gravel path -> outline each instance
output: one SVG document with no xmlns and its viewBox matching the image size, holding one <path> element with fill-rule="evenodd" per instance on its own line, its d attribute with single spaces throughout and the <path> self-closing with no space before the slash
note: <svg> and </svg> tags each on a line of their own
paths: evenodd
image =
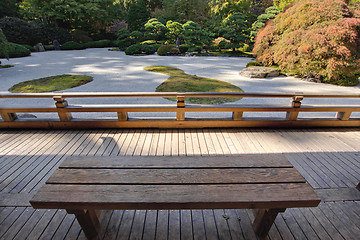
<svg viewBox="0 0 360 240">
<path fill-rule="evenodd" d="M 0 92 L 7 92 L 10 87 L 19 82 L 49 76 L 63 74 L 83 74 L 95 77 L 93 82 L 75 88 L 66 90 L 66 92 L 88 92 L 92 91 L 105 92 L 153 92 L 158 85 L 168 78 L 166 75 L 144 71 L 144 67 L 152 65 L 165 65 L 179 68 L 190 74 L 218 79 L 229 82 L 241 88 L 246 92 L 293 92 L 316 93 L 355 93 L 360 94 L 360 85 L 353 87 L 344 87 L 306 82 L 292 77 L 282 77 L 262 79 L 251 79 L 239 76 L 238 72 L 244 68 L 251 58 L 205 57 L 180 57 L 151 55 L 147 56 L 128 56 L 121 52 L 108 51 L 107 49 L 87 49 L 75 51 L 54 51 L 38 53 L 32 53 L 31 57 L 11 59 L 10 61 L 0 59 L 5 64 L 14 64 L 14 68 L 0 69 Z M 264 104 L 269 103 L 288 103 L 290 99 L 263 99 L 247 98 L 239 101 L 244 102 Z M 101 103 L 114 103 L 113 99 L 69 99 L 69 103 Z M 120 103 L 148 103 L 150 99 L 141 99 L 127 98 L 125 99 L 116 99 L 115 101 Z M 360 99 L 346 99 L 337 103 L 342 104 L 360 105 Z M 11 103 L 21 104 L 23 100 L 1 99 L 0 104 Z M 37 99 L 28 99 L 26 103 L 41 104 L 47 100 Z M 333 99 L 318 99 L 317 104 L 335 103 Z M 162 103 L 168 101 L 161 98 L 151 98 L 150 103 Z M 314 103 L 314 99 L 305 99 L 303 103 Z M 101 116 L 115 116 L 110 113 Z M 49 100 L 48 104 L 53 104 L 53 100 Z M 150 116 L 142 114 L 140 116 Z"/>
</svg>

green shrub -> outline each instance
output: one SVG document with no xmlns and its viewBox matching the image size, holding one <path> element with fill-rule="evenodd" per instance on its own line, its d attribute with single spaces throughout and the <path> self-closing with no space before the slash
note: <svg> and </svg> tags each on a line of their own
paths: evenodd
<svg viewBox="0 0 360 240">
<path fill-rule="evenodd" d="M 111 40 L 101 40 L 97 41 L 91 41 L 83 44 L 87 47 L 85 48 L 100 48 L 111 47 L 113 44 Z"/>
<path fill-rule="evenodd" d="M 9 42 L 4 44 L 6 44 L 5 48 L 6 47 L 8 50 L 8 54 L 9 58 L 23 57 L 28 56 L 31 54 L 30 50 L 23 46 L 19 44 Z M 1 52 L 0 53 L 0 58 L 6 58 L 6 55 Z M 2 47 L 3 46 L 0 46 L 0 50 Z"/>
<path fill-rule="evenodd" d="M 40 26 L 34 23 L 29 23 L 25 21 L 18 18 L 12 17 L 6 17 L 1 19 L 0 20 L 0 27 L 5 35 L 8 41 L 11 42 L 19 44 L 23 44 L 34 45 L 40 42 L 42 38 Z"/>
<path fill-rule="evenodd" d="M 250 61 L 252 62 L 247 63 L 246 68 L 248 67 L 255 66 L 262 66 L 262 64 L 258 62 L 254 61 Z"/>
<path fill-rule="evenodd" d="M 127 55 L 131 55 L 140 54 L 142 53 L 142 45 L 138 44 L 135 44 L 130 46 L 125 50 L 125 54 Z"/>
<path fill-rule="evenodd" d="M 182 53 L 186 53 L 188 51 L 189 47 L 188 45 L 182 44 L 184 45 L 180 45 L 179 48 L 180 52 Z"/>
<path fill-rule="evenodd" d="M 155 53 L 157 48 L 155 48 L 151 45 L 140 45 L 142 46 L 141 50 L 142 48 L 142 52 L 148 55 L 154 54 Z"/>
<path fill-rule="evenodd" d="M 28 49 L 32 52 L 35 52 L 35 48 L 32 46 L 25 44 L 20 44 L 23 46 Z"/>
<path fill-rule="evenodd" d="M 253 51 L 257 56 L 257 60 L 267 66 L 278 65 L 282 70 L 291 71 L 297 70 L 303 75 L 310 73 L 317 73 L 325 82 L 334 83 L 339 85 L 356 84 L 358 76 L 360 73 L 360 50 L 359 46 L 360 42 L 360 5 L 356 10 L 349 7 L 344 1 L 340 0 L 329 1 L 325 0 L 298 1 L 283 13 L 279 15 L 258 33 Z"/>
<path fill-rule="evenodd" d="M 128 55 L 134 55 L 147 54 L 147 55 L 155 53 L 155 49 L 151 46 L 147 45 L 135 44 L 130 46 L 125 50 L 125 54 Z"/>
<path fill-rule="evenodd" d="M 132 45 L 132 41 L 128 38 L 126 39 L 120 40 L 116 40 L 115 39 L 114 44 L 116 47 L 120 47 L 118 48 L 123 51 L 128 48 L 128 47 Z"/>
<path fill-rule="evenodd" d="M 158 55 L 162 56 L 171 55 L 171 49 L 176 48 L 176 45 L 171 44 L 169 45 L 162 45 L 162 46 L 158 48 L 157 53 Z"/>
<path fill-rule="evenodd" d="M 83 44 L 78 43 L 73 41 L 68 41 L 70 42 L 67 42 L 61 45 L 61 50 L 81 50 L 86 48 L 87 47 Z"/>
</svg>

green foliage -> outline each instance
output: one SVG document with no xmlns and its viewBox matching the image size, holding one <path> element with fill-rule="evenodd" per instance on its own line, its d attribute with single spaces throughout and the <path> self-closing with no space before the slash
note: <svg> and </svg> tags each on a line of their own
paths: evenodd
<svg viewBox="0 0 360 240">
<path fill-rule="evenodd" d="M 231 0 L 233 1 L 225 0 L 211 0 L 210 3 L 211 9 L 214 14 L 219 15 L 223 18 L 232 14 L 236 12 L 249 13 L 250 5 L 251 7 L 252 1 L 250 0 Z"/>
<path fill-rule="evenodd" d="M 68 41 L 70 42 L 67 42 L 61 45 L 61 50 L 81 50 L 86 48 L 87 47 L 83 44 L 78 43 L 73 41 Z"/>
<path fill-rule="evenodd" d="M 84 44 L 85 47 L 88 48 L 104 48 L 113 46 L 113 44 L 111 40 L 101 40 L 97 41 L 93 41 L 85 43 Z"/>
<path fill-rule="evenodd" d="M 192 48 L 196 47 L 199 52 L 203 49 L 203 45 L 210 45 L 213 39 L 210 33 L 206 31 L 201 29 L 200 25 L 194 22 L 190 21 L 188 21 L 183 25 L 184 31 L 184 36 L 185 42 L 188 46 Z"/>
<path fill-rule="evenodd" d="M 129 26 L 132 31 L 138 30 L 142 29 L 141 28 L 146 22 L 150 17 L 150 14 L 143 0 L 137 0 L 129 5 L 129 8 L 126 20 Z"/>
<path fill-rule="evenodd" d="M 160 46 L 157 50 L 157 54 L 161 56 L 173 55 L 175 55 L 171 53 L 171 50 L 174 48 L 176 48 L 176 45 L 170 44 L 168 45 L 164 45 Z"/>
<path fill-rule="evenodd" d="M 10 58 L 14 58 L 21 57 L 29 56 L 31 54 L 30 50 L 19 44 L 8 42 L 9 43 L 4 43 L 0 44 L 0 49 L 4 49 L 4 48 L 8 50 L 8 56 L 7 54 L 3 52 L 0 52 L 0 58 L 6 58 L 7 56 Z M 2 46 L 2 44 L 6 45 L 7 46 Z"/>
<path fill-rule="evenodd" d="M 0 28 L 0 55 L 5 57 L 8 61 L 9 59 L 9 52 L 7 42 L 8 44 L 8 42 L 5 35 L 4 35 L 2 30 Z"/>
<path fill-rule="evenodd" d="M 80 43 L 84 43 L 89 42 L 93 40 L 90 36 L 89 38 L 89 33 L 85 31 L 79 29 L 75 29 L 71 34 L 74 41 Z"/>
<path fill-rule="evenodd" d="M 249 21 L 240 13 L 235 13 L 230 15 L 225 19 L 224 20 L 224 28 L 220 30 L 220 34 L 226 39 L 230 40 L 230 46 L 235 52 L 235 49 L 244 46 L 245 43 L 249 41 L 250 25 Z"/>
<path fill-rule="evenodd" d="M 123 16 L 123 11 L 119 4 L 114 4 L 114 0 L 82 0 L 78 1 L 70 0 L 23 0 L 20 5 L 23 14 L 26 18 L 31 20 L 36 19 L 43 19 L 47 23 L 53 23 L 67 28 L 68 29 L 81 29 L 90 32 L 95 32 L 98 30 L 105 29 L 108 23 Z"/>
<path fill-rule="evenodd" d="M 274 0 L 273 3 L 274 1 L 274 6 L 276 6 L 280 11 L 284 11 L 284 10 L 290 3 L 294 1 L 295 0 Z"/>
<path fill-rule="evenodd" d="M 11 17 L 8 17 L 0 19 L 0 27 L 7 38 L 8 41 L 20 44 L 25 44 L 34 45 L 40 42 L 41 42 L 41 32 L 40 27 L 36 24 L 32 24 L 18 18 Z"/>
<path fill-rule="evenodd" d="M 289 8 L 285 13 L 280 14 L 263 29 L 259 31 L 254 48 L 254 51 L 257 56 L 257 60 L 267 66 L 275 64 L 282 69 L 289 71 L 298 71 L 301 75 L 310 74 L 317 75 L 325 82 L 334 83 L 340 85 L 351 84 L 355 84 L 360 73 L 360 30 L 360 19 L 357 14 L 359 14 L 360 7 L 358 6 L 357 11 L 351 10 L 345 2 L 341 0 L 311 0 L 296 2 L 293 7 Z"/>
<path fill-rule="evenodd" d="M 133 31 L 132 33 L 131 31 L 130 37 L 131 41 L 133 44 L 137 44 L 143 41 L 144 37 L 142 32 L 138 31 Z"/>
<path fill-rule="evenodd" d="M 168 31 L 166 34 L 167 38 L 168 38 L 170 43 L 175 44 L 177 39 L 178 39 L 182 38 L 184 29 L 183 30 L 183 25 L 180 23 L 175 21 L 169 20 L 168 22 L 167 20 L 166 26 L 168 30 Z"/>
<path fill-rule="evenodd" d="M 76 87 L 87 83 L 92 81 L 93 79 L 92 77 L 84 75 L 56 75 L 58 76 L 53 76 L 32 80 L 19 83 L 13 86 L 9 90 L 10 92 L 23 93 L 28 93 L 49 92 L 58 91 Z"/>
<path fill-rule="evenodd" d="M 40 30 L 41 32 L 41 41 L 43 44 L 47 44 L 51 43 L 55 40 L 56 40 L 60 43 L 64 43 L 72 40 L 72 36 L 71 35 L 68 31 L 64 29 L 59 27 L 55 27 L 48 25 L 41 24 Z"/>
<path fill-rule="evenodd" d="M 156 13 L 156 17 L 165 19 L 164 23 L 169 20 L 175 20 L 180 22 L 193 21 L 198 23 L 203 26 L 207 21 L 211 19 L 211 15 L 208 0 L 178 0 L 176 1 L 172 0 L 163 0 L 163 8 Z"/>
<path fill-rule="evenodd" d="M 153 54 L 155 53 L 155 49 L 152 46 L 148 45 L 135 44 L 130 46 L 125 50 L 125 54 L 128 55 L 145 55 Z"/>
<path fill-rule="evenodd" d="M 183 44 L 179 46 L 179 49 L 181 53 L 186 53 L 188 51 L 189 47 L 188 45 Z"/>
<path fill-rule="evenodd" d="M 1 0 L 0 3 L 0 18 L 7 17 L 17 17 L 18 15 L 19 9 L 17 3 L 20 1 L 18 0 Z"/>
<path fill-rule="evenodd" d="M 151 18 L 153 19 L 149 19 L 147 23 L 144 25 L 146 32 L 147 39 L 154 40 L 157 42 L 160 40 L 164 39 L 166 32 L 168 31 L 165 25 L 157 20 L 156 18 Z"/>
<path fill-rule="evenodd" d="M 254 61 L 250 61 L 252 62 L 247 63 L 246 68 L 248 67 L 255 66 L 262 66 L 262 64 L 258 62 Z"/>
<path fill-rule="evenodd" d="M 236 86 L 226 82 L 215 79 L 206 78 L 187 74 L 180 69 L 172 67 L 164 66 L 150 66 L 144 68 L 145 70 L 165 74 L 170 77 L 156 88 L 156 92 L 243 92 L 240 88 Z M 233 102 L 238 100 L 241 98 L 186 98 L 185 101 L 187 102 L 203 104 L 221 104 L 227 102 Z M 177 101 L 175 99 L 169 98 L 169 100 Z"/>
<path fill-rule="evenodd" d="M 267 21 L 276 17 L 276 15 L 280 13 L 280 12 L 275 6 L 271 6 L 273 7 L 270 7 L 265 10 L 265 14 L 262 14 L 257 17 L 257 21 L 256 21 L 252 24 L 251 31 L 250 35 L 252 40 L 254 40 L 259 30 L 265 26 Z"/>
</svg>

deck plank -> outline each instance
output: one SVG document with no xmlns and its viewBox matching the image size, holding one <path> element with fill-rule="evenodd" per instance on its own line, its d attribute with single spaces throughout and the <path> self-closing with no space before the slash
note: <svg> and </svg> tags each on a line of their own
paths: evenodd
<svg viewBox="0 0 360 240">
<path fill-rule="evenodd" d="M 315 129 L 175 129 L 164 130 L 148 129 L 131 130 L 113 129 L 69 131 L 65 130 L 52 131 L 36 130 L 5 130 L 0 133 L 0 176 L 3 189 L 0 193 L 3 198 L 18 194 L 19 198 L 28 199 L 67 156 L 108 156 L 133 155 L 150 156 L 161 155 L 172 156 L 197 155 L 214 156 L 227 154 L 250 153 L 283 153 L 312 187 L 321 190 L 332 191 L 337 188 L 351 189 L 358 185 L 360 173 L 360 133 L 359 128 L 321 128 Z M 100 217 L 102 239 L 187 239 L 257 239 L 250 224 L 252 217 L 249 210 L 226 210 L 195 210 L 189 211 L 157 210 L 105 210 Z M 331 202 L 322 202 L 318 208 L 307 208 L 291 209 L 279 215 L 269 234 L 270 239 L 355 239 L 360 235 L 360 229 L 357 224 L 360 220 L 360 201 L 342 201 L 340 195 Z M 85 238 L 78 223 L 73 216 L 57 210 L 35 210 L 30 207 L 16 206 L 17 202 L 10 208 L 5 200 L 0 207 L 0 239 L 53 239 L 57 240 L 66 239 L 72 240 Z"/>
</svg>

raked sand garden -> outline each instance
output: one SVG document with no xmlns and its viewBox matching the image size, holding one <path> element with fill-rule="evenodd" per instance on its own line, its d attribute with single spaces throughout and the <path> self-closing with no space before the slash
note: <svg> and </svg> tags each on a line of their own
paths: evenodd
<svg viewBox="0 0 360 240">
<path fill-rule="evenodd" d="M 34 53 L 29 57 L 15 58 L 9 60 L 1 59 L 3 63 L 15 65 L 15 67 L 0 70 L 0 91 L 4 93 L 11 87 L 20 82 L 51 76 L 66 74 L 79 74 L 93 77 L 93 81 L 77 87 L 65 90 L 65 92 L 154 92 L 157 87 L 169 77 L 165 75 L 144 70 L 145 67 L 158 65 L 178 68 L 189 74 L 216 79 L 230 83 L 240 88 L 245 92 L 292 92 L 315 93 L 339 93 L 349 94 L 360 93 L 360 85 L 352 87 L 344 87 L 326 84 L 306 82 L 298 78 L 284 76 L 280 77 L 257 79 L 243 77 L 239 75 L 239 71 L 245 68 L 252 59 L 243 57 L 198 57 L 149 55 L 145 56 L 127 56 L 124 52 L 110 51 L 105 48 L 92 49 L 69 51 L 53 51 Z M 244 98 L 237 103 L 265 104 L 269 103 L 287 103 L 288 99 L 258 99 L 254 98 L 248 99 Z M 161 98 L 141 99 L 118 99 L 122 103 L 156 103 L 165 103 L 169 101 Z M 100 99 L 70 99 L 71 103 L 107 103 Z M 348 105 L 359 104 L 360 99 L 346 99 L 338 103 Z M 316 99 L 318 104 L 334 103 L 333 99 Z M 1 105 L 14 99 L 1 99 Z M 312 99 L 305 99 L 303 103 L 309 103 Z M 44 100 L 35 99 L 33 103 Z M 22 100 L 16 100 L 20 105 Z"/>
</svg>

